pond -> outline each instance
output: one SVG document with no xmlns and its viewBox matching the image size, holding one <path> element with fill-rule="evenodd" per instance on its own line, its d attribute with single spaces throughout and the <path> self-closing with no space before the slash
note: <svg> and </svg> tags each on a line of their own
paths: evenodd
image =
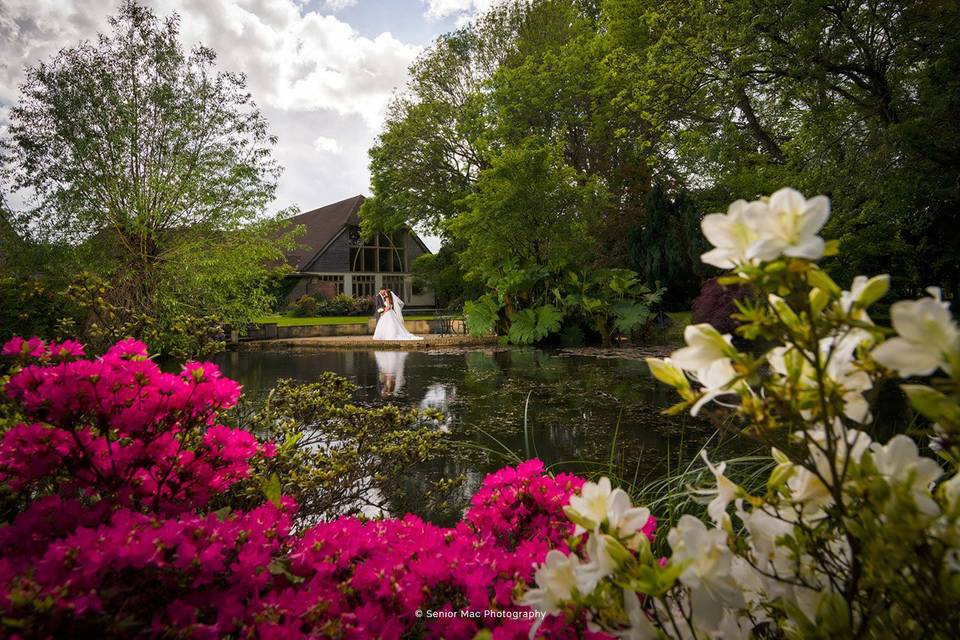
<svg viewBox="0 0 960 640">
<path fill-rule="evenodd" d="M 624 480 L 640 484 L 665 474 L 671 466 L 688 462 L 714 430 L 704 422 L 684 416 L 666 417 L 659 412 L 677 400 L 674 391 L 655 381 L 642 359 L 604 358 L 533 349 L 491 348 L 426 351 L 320 350 L 234 351 L 219 355 L 217 361 L 225 374 L 243 384 L 247 397 L 255 398 L 273 387 L 278 379 L 289 378 L 302 382 L 315 381 L 324 371 L 332 371 L 358 384 L 357 402 L 370 404 L 390 402 L 407 406 L 439 409 L 446 417 L 435 427 L 449 432 L 455 445 L 448 457 L 411 471 L 410 482 L 425 485 L 428 478 L 462 476 L 464 481 L 459 499 L 450 508 L 450 513 L 459 513 L 485 473 L 523 458 L 538 457 L 553 469 L 584 473 L 613 471 Z M 448 514 L 426 513 L 420 504 L 396 506 L 436 521 L 448 520 Z"/>
</svg>

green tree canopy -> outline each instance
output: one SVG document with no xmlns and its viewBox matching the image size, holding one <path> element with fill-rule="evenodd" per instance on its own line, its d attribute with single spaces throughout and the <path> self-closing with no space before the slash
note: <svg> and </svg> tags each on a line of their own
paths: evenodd
<svg viewBox="0 0 960 640">
<path fill-rule="evenodd" d="M 87 269 L 110 283 L 103 293 L 107 303 L 133 317 L 152 318 L 160 324 L 175 316 L 216 316 L 219 321 L 241 325 L 265 307 L 268 265 L 278 260 L 277 224 L 262 216 L 273 196 L 279 169 L 271 155 L 274 142 L 266 122 L 249 95 L 243 74 L 214 71 L 215 53 L 203 45 L 185 53 L 179 41 L 179 18 L 159 19 L 152 11 L 129 0 L 110 21 L 111 33 L 63 50 L 52 59 L 27 69 L 20 102 L 11 109 L 9 134 L 4 142 L 4 176 L 6 189 L 28 195 L 26 205 L 11 216 L 19 232 L 38 244 L 64 243 L 75 248 L 69 269 Z"/>
<path fill-rule="evenodd" d="M 960 6 L 957 2 L 738 0 L 717 3 L 704 0 L 533 0 L 496 13 L 441 39 L 416 63 L 406 95 L 395 103 L 377 145 L 371 150 L 374 199 L 362 213 L 369 229 L 421 224 L 463 244 L 467 272 L 475 268 L 483 250 L 509 254 L 515 238 L 498 227 L 506 201 L 479 195 L 486 175 L 503 170 L 493 164 L 523 151 L 534 137 L 553 150 L 557 171 L 566 168 L 577 186 L 602 194 L 578 231 L 584 250 L 572 252 L 571 270 L 633 267 L 649 286 L 660 280 L 671 306 L 687 306 L 708 273 L 700 263 L 695 230 L 705 214 L 725 208 L 729 202 L 792 186 L 808 194 L 829 194 L 834 209 L 826 235 L 840 239 L 846 249 L 826 267 L 843 280 L 857 273 L 895 272 L 897 295 L 913 296 L 932 283 L 960 296 L 960 144 L 960 43 Z M 541 235 L 531 227 L 513 227 L 515 236 Z"/>
</svg>

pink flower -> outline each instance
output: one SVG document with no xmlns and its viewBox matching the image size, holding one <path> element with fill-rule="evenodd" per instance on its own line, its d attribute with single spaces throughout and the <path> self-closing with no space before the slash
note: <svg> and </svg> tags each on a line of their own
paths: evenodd
<svg viewBox="0 0 960 640">
<path fill-rule="evenodd" d="M 0 487 L 24 506 L 0 532 L 0 618 L 20 621 L 42 637 L 66 628 L 102 628 L 121 624 L 132 633 L 213 638 L 234 636 L 287 639 L 336 633 L 345 638 L 399 638 L 417 634 L 439 638 L 473 638 L 480 629 L 491 629 L 495 638 L 527 638 L 531 621 L 481 615 L 486 611 L 520 612 L 512 594 L 532 581 L 533 568 L 554 548 L 564 548 L 573 528 L 562 508 L 585 481 L 569 474 L 545 475 L 543 463 L 535 459 L 491 473 L 484 480 L 463 520 L 450 529 L 434 526 L 413 515 L 371 522 L 344 517 L 291 534 L 295 502 L 284 495 L 279 508 L 268 502 L 252 510 L 211 514 L 210 499 L 248 475 L 253 458 L 275 456 L 275 445 L 219 423 L 219 411 L 236 404 L 241 388 L 209 363 L 188 363 L 179 375 L 164 374 L 147 356 L 147 346 L 130 338 L 115 345 L 100 359 L 84 359 L 81 345 L 68 341 L 46 347 L 38 340 L 14 339 L 3 346 L 4 355 L 36 360 L 12 375 L 4 390 L 28 420 L 11 426 L 0 440 Z M 558 618 L 546 621 L 540 630 L 554 639 L 576 637 Z M 428 620 L 415 616 L 417 610 L 458 612 L 456 617 Z M 643 531 L 652 536 L 656 525 L 652 517 Z M 461 611 L 480 612 L 480 617 L 459 615 Z"/>
</svg>

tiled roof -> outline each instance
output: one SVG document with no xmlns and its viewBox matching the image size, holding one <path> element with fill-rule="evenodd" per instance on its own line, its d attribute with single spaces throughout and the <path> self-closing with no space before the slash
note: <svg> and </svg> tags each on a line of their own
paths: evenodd
<svg viewBox="0 0 960 640">
<path fill-rule="evenodd" d="M 326 206 L 303 213 L 290 219 L 290 228 L 301 225 L 305 227 L 305 233 L 296 240 L 299 246 L 287 253 L 287 261 L 297 270 L 303 270 L 339 233 L 345 224 L 359 225 L 358 211 L 365 199 L 361 194 Z"/>
</svg>

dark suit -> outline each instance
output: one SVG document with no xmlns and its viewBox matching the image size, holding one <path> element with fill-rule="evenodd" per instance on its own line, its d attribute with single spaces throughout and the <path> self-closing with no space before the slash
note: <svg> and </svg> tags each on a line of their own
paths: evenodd
<svg viewBox="0 0 960 640">
<path fill-rule="evenodd" d="M 384 311 L 386 306 L 386 302 L 383 295 L 379 291 L 376 296 L 376 311 L 378 315 Z"/>
</svg>

